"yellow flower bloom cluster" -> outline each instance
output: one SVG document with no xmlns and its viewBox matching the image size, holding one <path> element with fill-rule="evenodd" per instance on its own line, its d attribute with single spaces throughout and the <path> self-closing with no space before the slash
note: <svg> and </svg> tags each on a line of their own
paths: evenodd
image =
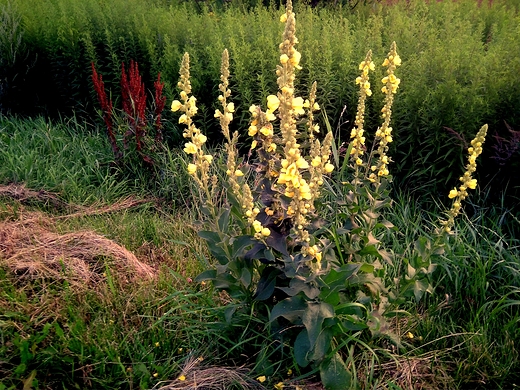
<svg viewBox="0 0 520 390">
<path fill-rule="evenodd" d="M 471 176 L 476 170 L 476 160 L 482 152 L 482 146 L 485 140 L 488 127 L 486 123 L 479 131 L 476 136 L 471 142 L 471 147 L 468 148 L 468 162 L 465 173 L 459 179 L 462 183 L 457 190 L 456 187 L 450 191 L 448 197 L 454 200 L 451 208 L 448 212 L 448 221 L 441 221 L 444 231 L 450 232 L 454 224 L 454 220 L 461 210 L 461 203 L 468 195 L 467 189 L 475 189 L 478 181 Z"/>
<path fill-rule="evenodd" d="M 350 135 L 352 147 L 350 157 L 351 161 L 354 163 L 356 174 L 356 178 L 359 174 L 359 167 L 364 165 L 362 157 L 366 149 L 364 133 L 364 125 L 365 103 L 367 96 L 371 96 L 372 92 L 370 88 L 369 75 L 369 71 L 375 70 L 375 66 L 371 59 L 372 52 L 370 50 L 366 56 L 365 60 L 360 63 L 359 68 L 361 71 L 361 75 L 356 78 L 356 84 L 360 85 L 358 105 L 355 121 L 355 126 L 352 130 Z"/>
<path fill-rule="evenodd" d="M 189 96 L 191 93 L 191 88 L 189 66 L 189 54 L 185 53 L 182 60 L 180 72 L 180 80 L 177 85 L 181 90 L 180 95 L 182 102 L 178 100 L 174 100 L 171 105 L 171 110 L 175 112 L 179 111 L 183 112 L 179 119 L 179 123 L 187 126 L 183 133 L 184 138 L 190 140 L 184 144 L 184 151 L 188 154 L 193 154 L 193 162 L 188 165 L 187 169 L 188 173 L 194 177 L 199 186 L 209 194 L 208 182 L 210 182 L 209 173 L 209 166 L 212 162 L 213 156 L 204 153 L 203 146 L 206 142 L 207 138 L 194 124 L 192 118 L 197 112 L 196 99 L 194 96 Z"/>
<path fill-rule="evenodd" d="M 254 231 L 255 231 L 255 238 L 261 240 L 270 235 L 270 229 L 266 227 L 263 227 L 260 221 L 256 220 L 252 223 Z"/>
<path fill-rule="evenodd" d="M 391 110 L 393 104 L 394 96 L 397 91 L 400 81 L 394 74 L 395 68 L 401 65 L 401 60 L 397 52 L 396 42 L 393 42 L 387 57 L 383 62 L 383 66 L 387 67 L 387 76 L 383 77 L 382 82 L 384 85 L 382 91 L 385 95 L 385 104 L 381 111 L 382 113 L 383 123 L 381 127 L 377 129 L 374 142 L 379 145 L 375 153 L 378 157 L 376 164 L 370 167 L 371 172 L 368 179 L 372 182 L 378 184 L 381 177 L 385 177 L 389 175 L 388 165 L 392 160 L 387 156 L 388 144 L 393 141 L 392 134 L 392 128 L 390 125 L 392 111 Z"/>
</svg>

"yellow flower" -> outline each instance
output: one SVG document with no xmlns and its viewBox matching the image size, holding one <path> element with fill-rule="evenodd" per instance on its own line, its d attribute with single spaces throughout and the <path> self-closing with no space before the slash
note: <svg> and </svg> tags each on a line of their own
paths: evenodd
<svg viewBox="0 0 520 390">
<path fill-rule="evenodd" d="M 280 61 L 282 64 L 286 64 L 289 60 L 289 58 L 286 54 L 282 54 L 280 57 Z"/>
<path fill-rule="evenodd" d="M 174 100 L 171 105 L 171 110 L 174 112 L 178 111 L 183 105 L 182 103 L 177 100 Z"/>
<path fill-rule="evenodd" d="M 204 144 L 207 140 L 207 137 L 203 134 L 199 133 L 193 137 L 193 141 L 198 144 L 200 145 Z"/>
<path fill-rule="evenodd" d="M 257 145 L 257 141 L 255 140 L 253 140 L 251 144 L 251 149 L 255 149 Z"/>
<path fill-rule="evenodd" d="M 189 143 L 186 143 L 184 149 L 185 153 L 190 154 L 196 154 L 198 150 L 196 145 L 191 142 L 187 142 Z"/>
<path fill-rule="evenodd" d="M 272 112 L 276 111 L 279 106 L 280 102 L 277 96 L 273 95 L 269 95 L 267 98 L 267 105 L 268 109 Z"/>
<path fill-rule="evenodd" d="M 256 378 L 258 382 L 259 381 L 261 383 L 265 382 L 266 381 L 266 377 L 264 376 L 260 376 Z"/>
<path fill-rule="evenodd" d="M 306 113 L 305 112 L 303 108 L 304 102 L 302 97 L 297 97 L 292 99 L 292 107 L 296 114 L 302 115 Z"/>
<path fill-rule="evenodd" d="M 281 390 L 285 387 L 284 386 L 283 382 L 280 382 L 275 385 L 274 386 L 275 389 L 277 390 Z"/>
<path fill-rule="evenodd" d="M 409 332 L 407 332 L 406 335 L 407 338 L 411 339 L 415 338 L 414 337 L 413 333 Z"/>
<path fill-rule="evenodd" d="M 287 20 L 287 14 L 285 13 L 280 16 L 280 21 L 281 23 L 285 23 Z"/>
<path fill-rule="evenodd" d="M 468 180 L 467 187 L 471 189 L 475 189 L 477 184 L 477 180 L 475 179 L 471 179 L 469 182 Z"/>
<path fill-rule="evenodd" d="M 262 236 L 267 237 L 271 234 L 269 233 L 271 233 L 269 228 L 264 228 L 266 227 L 262 228 L 261 232 Z"/>
<path fill-rule="evenodd" d="M 180 375 L 178 378 L 179 381 L 185 381 L 186 379 L 185 375 Z"/>
<path fill-rule="evenodd" d="M 273 113 L 268 110 L 266 113 L 266 119 L 269 121 L 273 121 L 277 118 L 276 117 Z"/>
<path fill-rule="evenodd" d="M 293 55 L 290 60 L 292 65 L 296 67 L 298 67 L 299 63 L 301 59 L 301 53 L 295 50 L 294 54 Z"/>
<path fill-rule="evenodd" d="M 230 112 L 234 112 L 235 110 L 234 104 L 235 103 L 232 102 L 228 103 L 227 108 L 227 110 Z"/>
<path fill-rule="evenodd" d="M 213 156 L 211 155 L 204 155 L 204 159 L 209 163 L 211 164 L 213 160 Z"/>
<path fill-rule="evenodd" d="M 249 136 L 253 136 L 257 134 L 258 130 L 256 126 L 252 125 L 249 128 L 248 134 Z"/>
<path fill-rule="evenodd" d="M 260 133 L 267 137 L 273 135 L 273 131 L 272 127 L 269 127 L 265 126 L 260 129 Z"/>
<path fill-rule="evenodd" d="M 188 118 L 186 114 L 184 114 L 179 117 L 179 124 L 182 124 L 187 123 Z"/>
<path fill-rule="evenodd" d="M 451 200 L 452 199 L 458 196 L 458 192 L 456 188 L 455 188 L 451 190 L 448 196 Z"/>
<path fill-rule="evenodd" d="M 244 173 L 239 169 L 238 168 L 235 172 L 235 176 L 239 177 L 244 176 Z"/>
<path fill-rule="evenodd" d="M 334 170 L 334 165 L 330 164 L 332 163 L 327 163 L 324 168 L 325 170 L 325 172 L 330 173 Z"/>
<path fill-rule="evenodd" d="M 189 174 L 191 175 L 195 174 L 197 170 L 197 166 L 195 164 L 189 163 L 187 169 Z"/>
</svg>

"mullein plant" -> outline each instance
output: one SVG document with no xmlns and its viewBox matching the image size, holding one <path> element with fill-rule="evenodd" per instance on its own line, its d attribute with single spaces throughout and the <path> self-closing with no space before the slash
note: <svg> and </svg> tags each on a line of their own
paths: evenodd
<svg viewBox="0 0 520 390">
<path fill-rule="evenodd" d="M 337 195 L 337 201 L 336 218 L 320 218 L 323 208 L 316 207 L 321 194 L 333 187 L 331 153 L 337 150 L 329 127 L 323 136 L 314 116 L 321 110 L 316 97 L 317 83 L 312 84 L 308 98 L 299 97 L 295 87 L 295 77 L 302 66 L 297 44 L 295 15 L 289 0 L 279 21 L 285 24 L 276 72 L 278 92 L 266 97 L 265 105 L 254 105 L 249 108 L 251 119 L 247 134 L 251 139 L 250 154 L 255 156 L 250 164 L 240 159 L 237 146 L 240 133 L 229 130 L 235 110 L 229 86 L 229 53 L 223 51 L 218 99 L 221 107 L 213 114 L 219 121 L 225 141 L 224 150 L 226 157 L 220 181 L 211 172 L 216 160 L 206 149 L 206 138 L 192 120 L 197 113 L 196 99 L 191 90 L 188 53 L 184 55 L 180 71 L 180 100 L 173 100 L 171 111 L 180 111 L 179 123 L 186 125 L 184 150 L 191 158 L 186 169 L 195 181 L 205 213 L 201 215 L 205 228 L 199 232 L 219 264 L 198 276 L 199 281 L 211 280 L 216 288 L 227 291 L 239 304 L 232 304 L 225 316 L 230 322 L 237 310 L 250 314 L 252 306 L 257 316 L 265 315 L 266 322 L 276 338 L 290 341 L 297 352 L 294 357 L 301 367 L 312 365 L 319 369 L 325 386 L 330 386 L 339 380 L 342 386 L 347 387 L 351 377 L 342 357 L 342 348 L 362 335 L 393 335 L 383 323 L 384 314 L 410 296 L 420 299 L 425 291 L 431 291 L 430 276 L 434 269 L 429 257 L 439 251 L 421 239 L 417 242 L 418 260 L 410 261 L 402 279 L 385 286 L 385 263 L 390 264 L 393 258 L 383 248 L 378 236 L 394 226 L 380 217 L 380 211 L 390 204 L 387 186 L 390 180 L 388 146 L 392 141 L 391 115 L 394 98 L 400 83 L 394 71 L 402 64 L 394 41 L 382 65 L 387 68 L 381 91 L 385 96 L 381 126 L 377 129 L 371 151 L 367 153 L 364 124 L 366 99 L 372 95 L 369 74 L 375 67 L 370 50 L 359 66 L 361 73 L 355 82 L 360 86 L 358 108 L 345 163 L 350 166 L 351 178 L 344 181 L 342 168 L 337 183 L 345 196 Z M 476 158 L 481 150 L 484 135 L 479 133 L 471 151 L 470 163 L 461 187 L 449 194 L 457 199 L 447 221 L 443 223 L 443 232 L 450 230 L 461 202 L 475 183 L 471 176 Z M 226 199 L 217 199 L 219 186 L 226 189 Z"/>
</svg>

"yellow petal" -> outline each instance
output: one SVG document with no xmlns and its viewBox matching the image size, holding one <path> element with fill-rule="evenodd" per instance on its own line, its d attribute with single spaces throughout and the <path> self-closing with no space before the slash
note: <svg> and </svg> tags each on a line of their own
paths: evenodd
<svg viewBox="0 0 520 390">
<path fill-rule="evenodd" d="M 177 100 L 174 100 L 171 105 L 171 110 L 174 112 L 178 111 L 183 105 L 182 104 L 182 103 Z"/>
</svg>

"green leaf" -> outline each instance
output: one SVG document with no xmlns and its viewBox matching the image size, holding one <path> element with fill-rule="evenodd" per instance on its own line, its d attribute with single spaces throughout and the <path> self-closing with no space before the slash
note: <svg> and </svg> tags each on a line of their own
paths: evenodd
<svg viewBox="0 0 520 390">
<path fill-rule="evenodd" d="M 277 303 L 273 308 L 270 314 L 270 322 L 274 321 L 278 317 L 282 316 L 294 324 L 303 316 L 305 311 L 307 308 L 307 303 L 301 295 L 298 295 L 293 297 L 287 298 Z"/>
<path fill-rule="evenodd" d="M 326 390 L 346 390 L 350 388 L 352 384 L 352 376 L 340 355 L 337 352 L 331 359 L 325 361 L 320 364 L 320 374 L 322 382 Z"/>
<path fill-rule="evenodd" d="M 419 302 L 422 297 L 426 291 L 428 291 L 430 286 L 429 285 L 428 281 L 424 279 L 420 279 L 422 280 L 417 280 L 415 281 L 413 290 L 416 301 Z"/>
<path fill-rule="evenodd" d="M 224 265 L 228 263 L 230 259 L 229 259 L 228 255 L 222 247 L 222 238 L 218 233 L 209 231 L 200 231 L 198 234 L 199 236 L 207 241 L 207 245 L 211 253 L 219 262 L 219 263 Z"/>
<path fill-rule="evenodd" d="M 233 258 L 237 258 L 242 256 L 242 252 L 249 246 L 251 246 L 257 243 L 258 241 L 251 236 L 247 235 L 243 235 L 235 238 L 234 239 L 232 243 L 233 253 Z"/>
<path fill-rule="evenodd" d="M 379 258 L 381 256 L 379 253 L 378 249 L 373 245 L 367 245 L 362 249 L 358 252 L 358 254 L 363 256 L 367 255 L 371 255 L 375 256 Z"/>
<path fill-rule="evenodd" d="M 295 359 L 299 366 L 305 367 L 311 362 L 307 358 L 307 356 L 310 351 L 311 347 L 306 329 L 303 329 L 298 335 L 295 341 L 294 346 L 294 355 Z"/>
<path fill-rule="evenodd" d="M 334 318 L 334 310 L 333 306 L 327 303 L 323 302 L 318 303 L 316 302 L 307 302 L 307 308 L 304 312 L 302 317 L 302 321 L 307 330 L 311 348 L 314 348 L 318 339 L 318 337 L 322 331 L 322 327 L 323 321 L 327 318 Z"/>
<path fill-rule="evenodd" d="M 209 280 L 214 280 L 216 277 L 217 273 L 218 272 L 214 269 L 210 270 L 207 270 L 198 275 L 195 279 L 196 282 L 199 282 Z"/>
<path fill-rule="evenodd" d="M 330 327 L 322 329 L 316 340 L 313 352 L 309 360 L 318 361 L 323 359 L 329 352 L 331 348 L 331 343 L 333 336 L 333 332 Z"/>
<path fill-rule="evenodd" d="M 240 279 L 241 283 L 247 288 L 251 283 L 252 278 L 251 273 L 248 268 L 243 268 L 241 272 Z"/>
<path fill-rule="evenodd" d="M 276 281 L 277 276 L 282 273 L 279 269 L 271 266 L 267 266 L 263 270 L 259 281 L 257 285 L 257 289 L 253 297 L 255 300 L 260 301 L 268 299 L 273 295 L 275 287 Z"/>
<path fill-rule="evenodd" d="M 308 282 L 299 278 L 293 278 L 290 282 L 289 287 L 280 287 L 279 289 L 283 291 L 290 296 L 294 296 L 301 292 L 302 292 L 310 299 L 314 299 L 320 294 L 320 290 Z"/>
<path fill-rule="evenodd" d="M 226 208 L 222 213 L 219 218 L 218 221 L 218 226 L 221 232 L 227 233 L 229 231 L 229 227 L 230 215 L 231 208 Z"/>
</svg>

